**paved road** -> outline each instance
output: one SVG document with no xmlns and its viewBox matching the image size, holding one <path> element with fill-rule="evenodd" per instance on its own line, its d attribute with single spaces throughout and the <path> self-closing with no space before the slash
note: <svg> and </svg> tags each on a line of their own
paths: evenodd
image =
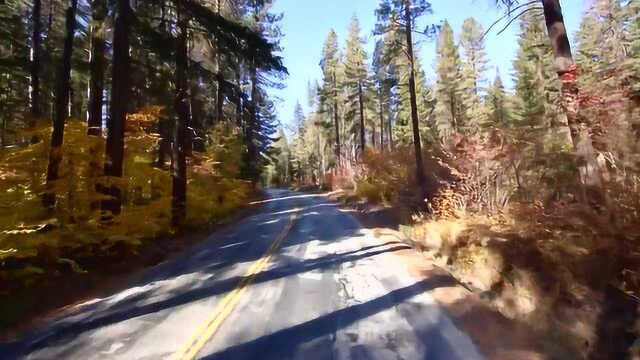
<svg viewBox="0 0 640 360">
<path fill-rule="evenodd" d="M 176 259 L 151 269 L 139 281 L 108 297 L 83 304 L 18 343 L 0 345 L 0 359 L 235 359 L 407 359 L 477 359 L 481 357 L 468 337 L 457 329 L 429 295 L 429 289 L 451 285 L 447 278 L 416 279 L 408 273 L 393 253 L 406 247 L 398 242 L 382 243 L 352 217 L 322 196 L 297 193 L 285 190 L 272 190 L 261 211 L 224 231 L 214 234 L 206 241 Z"/>
</svg>

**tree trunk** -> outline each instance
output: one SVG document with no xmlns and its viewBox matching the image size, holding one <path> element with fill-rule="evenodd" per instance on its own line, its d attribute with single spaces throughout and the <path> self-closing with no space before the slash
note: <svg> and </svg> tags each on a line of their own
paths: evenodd
<svg viewBox="0 0 640 360">
<path fill-rule="evenodd" d="M 51 209 L 55 206 L 56 198 L 54 187 L 54 182 L 59 179 L 59 167 L 62 160 L 62 149 L 65 121 L 67 116 L 70 91 L 70 85 L 71 63 L 76 20 L 77 0 L 71 0 L 70 5 L 66 12 L 66 30 L 62 58 L 62 62 L 57 80 L 55 104 L 55 112 L 53 120 L 53 131 L 52 131 L 46 181 L 47 185 L 47 190 L 43 198 L 43 204 L 46 208 Z"/>
<path fill-rule="evenodd" d="M 106 5 L 106 0 L 93 0 L 91 4 L 92 8 L 91 43 L 89 107 L 88 124 L 88 135 L 100 136 L 102 127 L 102 115 L 104 83 L 105 59 L 105 35 L 103 27 L 107 12 Z"/>
<path fill-rule="evenodd" d="M 405 11 L 404 16 L 407 47 L 407 53 L 410 67 L 409 76 L 409 85 L 411 109 L 412 129 L 413 135 L 416 166 L 416 178 L 421 192 L 420 194 L 423 200 L 427 199 L 428 194 L 423 162 L 419 125 L 415 79 L 415 66 L 412 33 L 411 0 L 405 0 Z"/>
<path fill-rule="evenodd" d="M 191 112 L 190 110 L 191 117 L 190 121 L 191 125 L 190 138 L 190 149 L 187 153 L 190 157 L 194 151 L 199 152 L 204 152 L 206 149 L 205 137 L 206 131 L 206 122 L 203 109 L 203 104 L 199 99 L 201 78 L 199 76 L 195 78 L 195 82 L 191 87 L 190 100 L 191 98 Z"/>
<path fill-rule="evenodd" d="M 215 51 L 214 62 L 215 60 L 216 82 L 215 86 L 216 98 L 216 117 L 215 119 L 218 124 L 225 120 L 223 118 L 224 116 L 223 111 L 224 99 L 223 88 L 222 84 L 224 79 L 221 70 L 221 55 L 220 57 L 221 50 L 217 40 L 214 36 Z M 220 15 L 221 11 L 221 0 L 216 0 L 216 14 Z"/>
<path fill-rule="evenodd" d="M 239 68 L 236 74 L 237 99 L 236 108 L 236 123 L 238 127 L 238 128 L 243 129 L 243 117 L 242 119 L 243 111 L 243 105 L 242 92 L 240 74 L 240 70 Z"/>
<path fill-rule="evenodd" d="M 333 77 L 334 95 L 334 109 L 333 109 L 335 133 L 336 137 L 336 155 L 338 167 L 340 169 L 342 165 L 341 160 L 341 152 L 340 131 L 340 127 L 338 109 L 338 99 L 337 80 L 337 76 L 334 71 Z"/>
<path fill-rule="evenodd" d="M 379 109 L 380 131 L 380 151 L 384 153 L 384 130 L 385 126 L 384 115 L 384 111 L 383 94 L 381 89 L 380 88 L 379 95 Z"/>
<path fill-rule="evenodd" d="M 55 1 L 49 1 L 49 11 L 48 18 L 47 31 L 47 35 L 51 34 L 51 31 L 53 22 L 54 6 Z"/>
<path fill-rule="evenodd" d="M 393 151 L 394 149 L 394 143 L 392 130 L 393 128 L 392 120 L 393 122 L 393 116 L 391 111 L 390 110 L 387 119 L 387 133 L 389 144 L 389 151 Z"/>
<path fill-rule="evenodd" d="M 189 113 L 189 108 L 187 89 L 187 63 L 188 59 L 187 44 L 187 30 L 188 22 L 184 15 L 184 11 L 179 4 L 177 9 L 178 23 L 178 34 L 176 44 L 176 56 L 175 60 L 176 66 L 175 78 L 176 84 L 175 109 L 177 116 L 177 120 L 174 129 L 172 155 L 172 225 L 175 227 L 181 226 L 184 222 L 186 218 L 186 201 L 187 187 L 186 156 L 185 152 L 186 148 L 187 129 Z"/>
<path fill-rule="evenodd" d="M 216 122 L 221 124 L 224 120 L 224 97 L 223 88 L 222 84 L 224 79 L 221 72 L 216 73 Z"/>
<path fill-rule="evenodd" d="M 171 143 L 170 138 L 171 136 L 170 125 L 167 119 L 161 119 L 158 124 L 158 131 L 160 135 L 160 138 L 158 146 L 158 157 L 156 163 L 157 168 L 162 168 L 166 165 L 168 156 L 171 152 Z"/>
<path fill-rule="evenodd" d="M 113 38 L 113 50 L 112 81 L 110 115 L 107 124 L 107 133 L 104 170 L 104 176 L 121 178 L 123 174 L 124 144 L 124 134 L 127 111 L 127 105 L 130 100 L 130 57 L 129 53 L 130 45 L 129 32 L 131 12 L 128 0 L 117 0 L 117 10 Z M 104 188 L 104 193 L 111 198 L 102 202 L 102 210 L 113 215 L 120 215 L 123 195 L 121 188 L 117 185 L 111 185 Z"/>
<path fill-rule="evenodd" d="M 246 132 L 246 140 L 248 159 L 249 178 L 253 182 L 254 186 L 258 181 L 257 166 L 258 150 L 256 146 L 255 139 L 257 128 L 258 114 L 257 116 L 259 97 L 257 83 L 257 70 L 253 62 L 251 64 L 250 76 L 251 84 L 251 101 L 249 109 L 249 117 Z"/>
<path fill-rule="evenodd" d="M 31 113 L 30 126 L 35 126 L 36 119 L 42 116 L 40 104 L 40 66 L 41 44 L 41 0 L 33 0 L 32 25 L 32 54 L 30 71 L 31 83 Z"/>
<path fill-rule="evenodd" d="M 559 0 L 542 0 L 547 30 L 554 53 L 554 61 L 562 84 L 561 91 L 561 101 L 566 117 L 576 155 L 579 174 L 579 181 L 581 185 L 599 189 L 602 185 L 602 175 L 599 168 L 589 128 L 580 116 L 579 89 L 577 79 L 577 68 L 572 56 L 572 53 L 566 30 Z"/>
<path fill-rule="evenodd" d="M 0 136 L 0 143 L 1 141 L 0 149 L 2 149 L 7 146 L 6 145 L 6 138 L 7 114 L 5 101 L 0 100 L 0 117 L 1 121 Z M 4 88 L 0 88 L 0 92 L 1 91 L 8 94 L 9 92 L 8 90 Z"/>
<path fill-rule="evenodd" d="M 363 96 L 363 91 L 361 82 L 359 82 L 358 85 L 359 108 L 360 120 L 360 136 L 361 158 L 364 154 L 366 146 L 365 129 L 364 109 Z"/>
</svg>

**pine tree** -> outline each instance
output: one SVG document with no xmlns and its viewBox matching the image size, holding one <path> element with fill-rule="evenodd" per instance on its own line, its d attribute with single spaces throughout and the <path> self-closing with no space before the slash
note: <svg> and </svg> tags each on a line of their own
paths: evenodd
<svg viewBox="0 0 640 360">
<path fill-rule="evenodd" d="M 374 108 L 374 113 L 377 113 L 380 139 L 380 150 L 384 152 L 385 146 L 385 133 L 387 133 L 388 143 L 391 144 L 390 133 L 387 128 L 387 121 L 390 111 L 390 100 L 391 84 L 389 71 L 389 67 L 384 58 L 384 41 L 379 39 L 376 43 L 372 61 L 373 90 L 374 94 L 373 99 L 375 99 Z"/>
<path fill-rule="evenodd" d="M 493 127 L 506 127 L 509 123 L 509 114 L 507 106 L 507 99 L 503 83 L 500 74 L 499 69 L 496 69 L 496 75 L 492 85 L 488 90 L 486 98 L 487 114 L 487 121 L 482 125 Z"/>
<path fill-rule="evenodd" d="M 473 18 L 469 18 L 464 21 L 461 35 L 460 42 L 464 55 L 464 59 L 462 69 L 462 101 L 467 121 L 467 126 L 471 132 L 475 132 L 484 121 L 485 113 L 481 99 L 485 90 L 485 75 L 487 64 L 484 41 L 483 37 L 484 31 L 481 25 Z"/>
<path fill-rule="evenodd" d="M 365 96 L 368 86 L 368 78 L 367 55 L 364 49 L 364 41 L 360 34 L 361 31 L 358 19 L 354 16 L 351 21 L 348 34 L 345 52 L 345 71 L 344 86 L 347 98 L 346 120 L 350 122 L 352 130 L 359 130 L 360 152 L 363 153 L 366 145 L 365 122 Z M 358 119 L 358 124 L 353 120 Z"/>
<path fill-rule="evenodd" d="M 295 128 L 298 135 L 299 136 L 303 136 L 305 124 L 305 116 L 304 111 L 299 101 L 297 101 L 295 106 L 294 109 L 293 120 L 293 124 Z"/>
<path fill-rule="evenodd" d="M 397 92 L 398 100 L 397 125 L 394 130 L 397 139 L 399 143 L 410 144 L 412 140 L 411 117 L 411 108 L 410 103 L 411 94 L 408 86 L 409 72 L 410 68 L 405 56 L 396 57 L 396 69 L 398 73 L 398 85 Z M 417 106 L 420 123 L 420 128 L 421 134 L 430 127 L 429 121 L 431 120 L 429 116 L 432 112 L 433 108 L 433 95 L 431 89 L 428 85 L 426 80 L 426 76 L 422 68 L 420 58 L 415 58 L 415 85 L 417 96 Z"/>
<path fill-rule="evenodd" d="M 636 99 L 640 99 L 640 2 L 636 1 L 631 1 L 626 7 L 626 17 L 629 22 L 629 29 L 628 33 L 629 43 L 629 52 L 628 57 L 623 66 L 624 71 L 624 75 L 632 90 Z"/>
<path fill-rule="evenodd" d="M 428 195 L 426 177 L 424 171 L 420 130 L 420 124 L 418 106 L 418 97 L 416 87 L 416 59 L 414 48 L 413 33 L 415 29 L 417 19 L 423 15 L 431 12 L 431 4 L 424 0 L 383 0 L 376 12 L 378 19 L 378 23 L 376 27 L 376 34 L 382 34 L 395 30 L 404 35 L 404 43 L 396 42 L 402 47 L 407 58 L 409 66 L 408 86 L 410 95 L 411 119 L 416 168 L 416 179 L 421 191 L 420 195 L 422 199 L 426 199 Z"/>
<path fill-rule="evenodd" d="M 340 59 L 337 35 L 334 30 L 331 30 L 328 35 L 323 48 L 322 57 L 320 64 L 323 74 L 323 84 L 320 90 L 320 103 L 321 111 L 331 114 L 335 136 L 335 155 L 338 166 L 341 166 L 341 131 L 339 117 L 339 75 Z"/>
<path fill-rule="evenodd" d="M 586 12 L 581 22 L 579 31 L 576 35 L 578 45 L 576 53 L 576 62 L 581 69 L 580 84 L 582 88 L 587 88 L 596 93 L 619 89 L 623 78 L 617 68 L 626 58 L 628 39 L 629 35 L 626 26 L 626 14 L 620 0 L 597 0 Z"/>
<path fill-rule="evenodd" d="M 557 76 L 554 75 L 553 53 L 547 38 L 542 20 L 539 13 L 529 13 L 524 15 L 520 22 L 521 31 L 518 42 L 519 46 L 514 65 L 515 99 L 514 110 L 515 120 L 519 126 L 538 127 L 544 126 L 548 128 L 557 115 L 556 111 L 558 102 L 558 91 L 560 87 Z"/>
<path fill-rule="evenodd" d="M 65 19 L 66 29 L 62 59 L 57 77 L 55 112 L 53 122 L 53 129 L 51 137 L 49 156 L 49 160 L 46 179 L 48 190 L 44 195 L 43 199 L 43 203 L 46 208 L 52 210 L 56 203 L 56 197 L 55 193 L 52 189 L 55 183 L 60 177 L 59 172 L 60 164 L 62 160 L 62 151 L 65 123 L 68 116 L 67 110 L 71 89 L 70 79 L 71 75 L 71 62 L 73 50 L 73 42 L 76 26 L 77 0 L 70 0 L 70 4 L 65 13 Z"/>
<path fill-rule="evenodd" d="M 105 57 L 106 45 L 106 26 L 105 22 L 107 14 L 107 5 L 106 0 L 93 0 L 91 4 L 92 15 L 91 32 L 90 81 L 90 92 L 88 116 L 88 131 L 89 135 L 99 136 L 101 134 L 102 124 L 103 93 L 105 87 L 104 80 L 104 76 L 106 65 Z"/>
<path fill-rule="evenodd" d="M 298 182 L 304 182 L 304 169 L 308 169 L 308 165 L 306 162 L 306 150 L 307 145 L 305 141 L 306 133 L 306 118 L 302 107 L 299 101 L 297 101 L 294 110 L 292 124 L 295 130 L 294 154 L 294 161 L 296 165 L 296 173 L 298 177 Z"/>
<path fill-rule="evenodd" d="M 35 120 L 42 115 L 40 99 L 40 95 L 41 51 L 42 30 L 41 21 L 41 14 L 42 4 L 41 0 L 33 0 L 32 17 L 32 26 L 31 67 L 30 71 L 31 87 L 31 125 L 35 125 Z"/>
<path fill-rule="evenodd" d="M 465 121 L 462 88 L 462 76 L 461 61 L 453 32 L 449 23 L 445 20 L 441 28 L 437 46 L 437 60 L 436 110 L 437 128 L 439 135 L 443 138 L 447 138 L 451 133 L 462 131 L 465 125 Z"/>
<path fill-rule="evenodd" d="M 248 114 L 245 126 L 245 141 L 247 148 L 245 156 L 245 177 L 255 185 L 260 180 L 260 175 L 271 154 L 273 137 L 277 130 L 277 123 L 275 105 L 268 95 L 267 88 L 282 86 L 278 81 L 288 73 L 286 69 L 282 64 L 282 59 L 274 55 L 281 50 L 279 43 L 282 34 L 279 25 L 283 15 L 271 13 L 272 2 L 250 1 L 246 7 L 251 20 L 250 28 L 257 34 L 269 40 L 262 52 L 256 52 L 251 45 L 247 50 L 249 55 L 247 63 L 250 86 L 248 105 Z"/>
</svg>

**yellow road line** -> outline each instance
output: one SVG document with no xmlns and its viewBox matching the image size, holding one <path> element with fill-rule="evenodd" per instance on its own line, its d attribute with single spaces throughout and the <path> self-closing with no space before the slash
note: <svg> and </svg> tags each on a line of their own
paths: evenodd
<svg viewBox="0 0 640 360">
<path fill-rule="evenodd" d="M 289 217 L 289 221 L 283 230 L 269 248 L 262 258 L 252 264 L 242 280 L 234 290 L 225 296 L 215 309 L 211 316 L 198 329 L 193 335 L 171 358 L 174 360 L 189 360 L 194 359 L 199 352 L 212 337 L 237 305 L 250 284 L 252 283 L 258 273 L 262 271 L 266 266 L 275 252 L 287 236 L 295 221 L 296 215 L 294 214 Z"/>
</svg>

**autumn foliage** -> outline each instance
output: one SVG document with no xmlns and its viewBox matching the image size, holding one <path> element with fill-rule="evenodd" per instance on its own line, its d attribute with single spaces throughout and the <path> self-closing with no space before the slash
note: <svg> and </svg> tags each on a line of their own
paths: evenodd
<svg viewBox="0 0 640 360">
<path fill-rule="evenodd" d="M 0 293 L 66 272 L 84 272 L 101 262 L 127 255 L 133 255 L 146 244 L 163 240 L 174 231 L 171 227 L 171 179 L 168 170 L 156 166 L 159 138 L 154 132 L 163 111 L 162 107 L 150 106 L 127 117 L 124 174 L 122 178 L 103 177 L 101 168 L 94 161 L 103 158 L 104 138 L 86 135 L 86 124 L 71 119 L 66 126 L 60 179 L 52 185 L 57 199 L 55 208 L 51 212 L 42 205 L 48 146 L 46 141 L 30 144 L 20 144 L 4 150 L 0 166 Z M 205 151 L 194 153 L 190 159 L 187 228 L 206 225 L 226 217 L 247 202 L 253 187 L 239 178 L 243 145 L 235 129 L 223 126 L 213 129 L 217 142 L 206 147 Z M 106 222 L 99 203 L 106 197 L 98 191 L 99 185 L 114 185 L 121 188 L 125 194 L 122 214 Z M 32 132 L 41 139 L 48 139 L 49 127 L 42 127 Z"/>
</svg>

